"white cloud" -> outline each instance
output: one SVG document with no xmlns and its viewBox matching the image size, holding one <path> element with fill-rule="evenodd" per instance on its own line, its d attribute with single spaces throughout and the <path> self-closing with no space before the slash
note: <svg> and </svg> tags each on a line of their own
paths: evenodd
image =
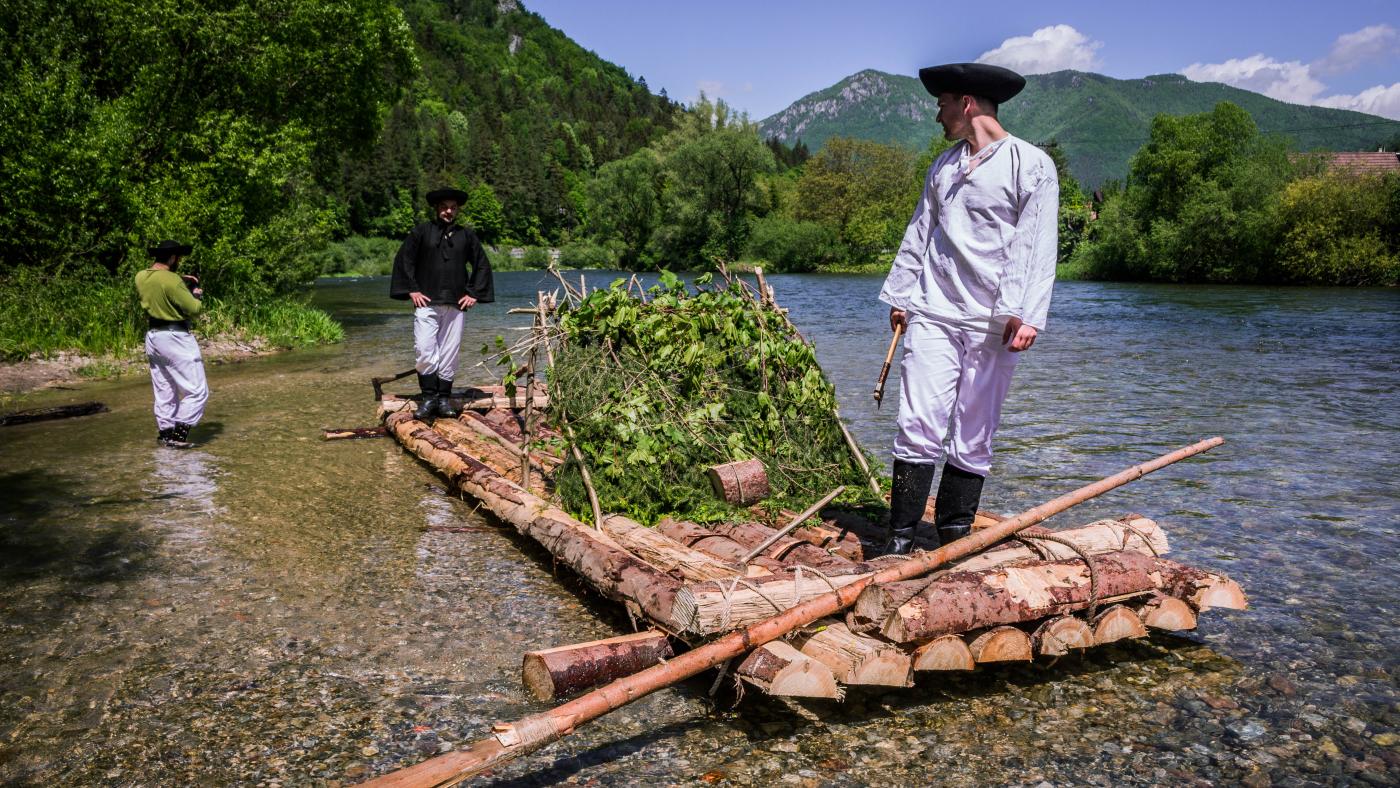
<svg viewBox="0 0 1400 788">
<path fill-rule="evenodd" d="M 1400 120 L 1400 81 L 1389 86 L 1374 86 L 1355 95 L 1333 95 L 1320 99 L 1316 103 L 1321 106 L 1353 110 L 1396 120 Z"/>
<path fill-rule="evenodd" d="M 1260 53 L 1246 58 L 1228 60 L 1223 63 L 1213 64 L 1194 63 L 1182 69 L 1182 73 L 1191 80 L 1202 82 L 1219 82 L 1255 92 L 1283 101 L 1300 104 L 1311 104 L 1315 97 L 1325 89 L 1325 85 L 1312 76 L 1309 66 L 1298 61 L 1277 61 Z"/>
<path fill-rule="evenodd" d="M 713 99 L 722 95 L 725 91 L 725 85 L 722 81 L 714 80 L 700 80 L 697 84 L 697 90 L 701 93 L 705 94 L 708 98 Z"/>
<path fill-rule="evenodd" d="M 1043 74 L 1070 68 L 1079 71 L 1092 71 L 1100 67 L 1097 50 L 1104 45 L 1102 41 L 1090 41 L 1089 37 L 1067 25 L 1053 25 L 1049 27 L 1043 27 L 1027 36 L 1016 36 L 1005 40 L 995 49 L 982 53 L 976 62 L 994 64 L 1025 74 Z"/>
<path fill-rule="evenodd" d="M 1327 56 L 1313 64 L 1313 68 L 1321 75 L 1333 75 L 1345 72 L 1370 62 L 1386 59 L 1400 53 L 1400 31 L 1388 24 L 1378 24 L 1369 26 L 1355 32 L 1341 35 L 1337 38 Z"/>
</svg>

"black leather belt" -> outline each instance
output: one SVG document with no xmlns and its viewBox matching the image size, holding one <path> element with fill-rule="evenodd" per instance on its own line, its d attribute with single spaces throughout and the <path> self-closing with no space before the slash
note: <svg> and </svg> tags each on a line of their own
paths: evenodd
<svg viewBox="0 0 1400 788">
<path fill-rule="evenodd" d="M 186 320 L 170 321 L 148 316 L 148 330 L 154 331 L 159 330 L 164 330 L 191 331 L 190 322 Z"/>
</svg>

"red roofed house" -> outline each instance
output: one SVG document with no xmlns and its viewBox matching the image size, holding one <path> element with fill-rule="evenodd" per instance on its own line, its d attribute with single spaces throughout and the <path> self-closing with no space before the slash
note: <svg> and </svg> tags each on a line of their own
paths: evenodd
<svg viewBox="0 0 1400 788">
<path fill-rule="evenodd" d="M 1353 175 L 1382 175 L 1390 173 L 1400 173 L 1400 153 L 1390 152 L 1318 152 L 1312 155 L 1319 156 L 1328 170 L 1335 173 Z"/>
</svg>

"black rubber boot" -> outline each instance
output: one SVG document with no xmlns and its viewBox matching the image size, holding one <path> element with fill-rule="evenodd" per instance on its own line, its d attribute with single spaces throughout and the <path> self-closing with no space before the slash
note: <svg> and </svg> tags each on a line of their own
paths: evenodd
<svg viewBox="0 0 1400 788">
<path fill-rule="evenodd" d="M 177 423 L 172 427 L 161 431 L 161 441 L 162 445 L 172 448 L 185 449 L 190 448 L 194 445 L 187 440 L 191 425 Z"/>
<path fill-rule="evenodd" d="M 890 537 L 885 549 L 885 554 L 907 554 L 912 550 L 937 468 L 936 464 L 917 464 L 896 460 L 894 464 L 890 506 L 890 520 L 887 532 Z"/>
<path fill-rule="evenodd" d="M 414 413 L 414 419 L 421 421 L 427 421 L 439 412 L 438 395 L 438 379 L 436 375 L 421 373 L 417 375 L 422 395 L 418 406 Z"/>
<path fill-rule="evenodd" d="M 941 544 L 945 545 L 970 533 L 982 492 L 984 477 L 959 468 L 950 463 L 945 463 L 935 502 L 935 523 Z"/>
<path fill-rule="evenodd" d="M 439 376 L 438 381 L 438 407 L 437 412 L 440 417 L 455 418 L 459 416 L 460 411 L 452 405 L 451 400 L 453 381 L 449 379 L 443 379 Z"/>
</svg>

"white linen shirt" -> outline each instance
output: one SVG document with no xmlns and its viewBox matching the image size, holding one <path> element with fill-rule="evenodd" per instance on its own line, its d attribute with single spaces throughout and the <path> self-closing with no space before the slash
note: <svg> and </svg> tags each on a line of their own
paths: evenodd
<svg viewBox="0 0 1400 788">
<path fill-rule="evenodd" d="M 880 294 L 880 301 L 907 312 L 909 320 L 929 320 L 994 333 L 1012 316 L 1041 331 L 1045 330 L 1056 266 L 1059 187 L 1055 165 L 1048 155 L 1032 144 L 1010 135 L 990 145 L 985 158 L 967 175 L 970 145 L 964 140 L 938 157 L 929 169 L 924 190 Z"/>
</svg>

